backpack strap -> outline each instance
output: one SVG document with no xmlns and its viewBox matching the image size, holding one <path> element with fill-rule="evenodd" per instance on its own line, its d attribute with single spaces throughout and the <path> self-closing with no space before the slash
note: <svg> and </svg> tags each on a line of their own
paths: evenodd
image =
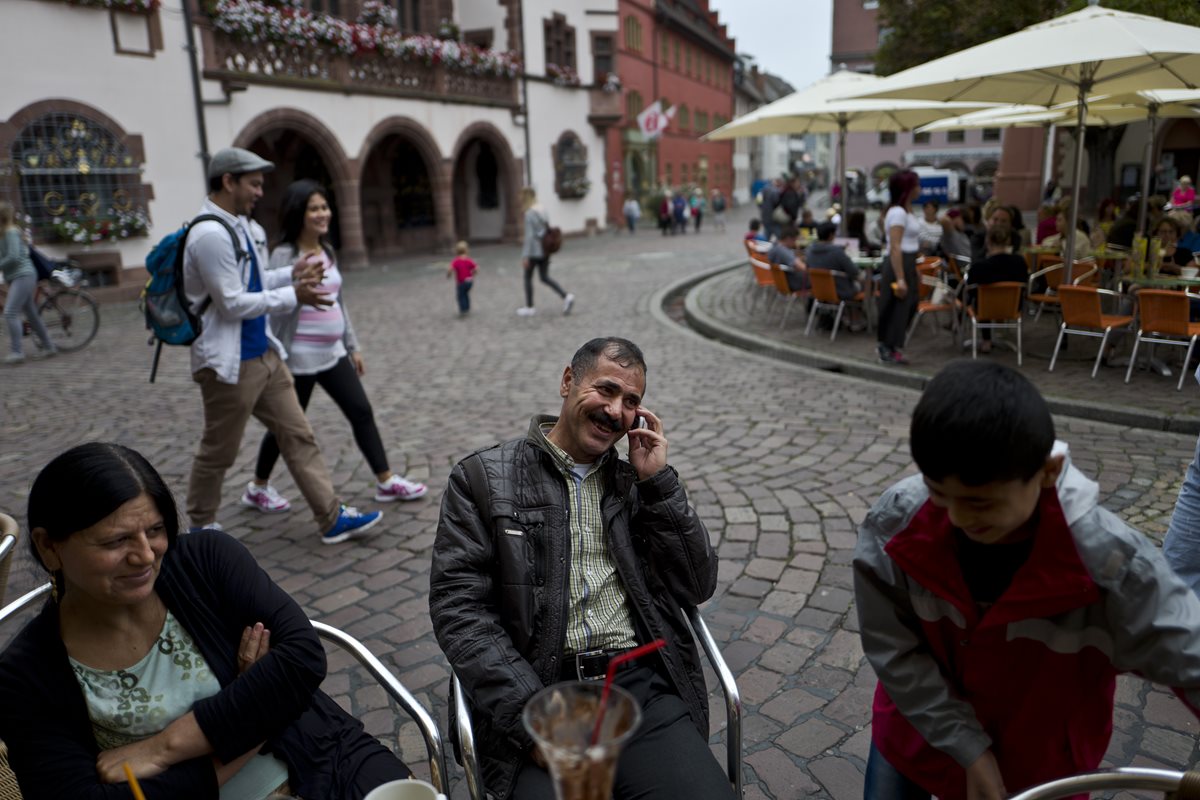
<svg viewBox="0 0 1200 800">
<path fill-rule="evenodd" d="M 223 218 L 214 214 L 200 214 L 191 220 L 189 224 L 184 244 L 186 247 L 186 237 L 194 228 L 196 224 L 200 222 L 211 221 L 219 223 L 227 232 L 234 247 L 236 263 L 240 263 L 248 257 L 248 253 L 241 245 L 238 235 L 232 226 Z M 196 313 L 198 317 L 202 316 L 211 304 L 212 300 L 211 296 L 206 296 L 201 302 Z"/>
</svg>

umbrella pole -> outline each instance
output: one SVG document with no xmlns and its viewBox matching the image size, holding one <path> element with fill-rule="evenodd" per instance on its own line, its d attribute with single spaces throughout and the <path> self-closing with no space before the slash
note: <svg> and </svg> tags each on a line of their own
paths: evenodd
<svg viewBox="0 0 1200 800">
<path fill-rule="evenodd" d="M 1044 189 L 1051 179 L 1053 171 L 1054 151 L 1053 153 L 1056 137 L 1056 126 L 1052 123 L 1046 123 L 1045 128 L 1044 152 L 1041 189 L 1044 193 Z"/>
<path fill-rule="evenodd" d="M 1158 107 L 1158 103 L 1151 103 L 1148 107 L 1149 135 L 1145 145 L 1138 218 L 1138 233 L 1145 233 L 1148 207 L 1149 181 L 1152 164 Z"/>
<path fill-rule="evenodd" d="M 1093 84 L 1091 76 L 1093 70 L 1084 69 L 1089 76 L 1080 80 L 1077 109 L 1076 139 L 1071 211 L 1064 269 L 1066 283 L 1071 284 L 1079 215 L 1079 205 L 1081 193 L 1081 176 L 1083 164 L 1084 127 L 1087 109 L 1087 98 Z"/>
<path fill-rule="evenodd" d="M 840 200 L 843 210 L 839 227 L 841 236 L 845 237 L 846 231 L 849 205 L 846 179 L 845 146 L 846 142 L 847 124 L 843 115 L 839 115 L 838 170 L 839 168 L 838 182 L 841 187 Z"/>
</svg>

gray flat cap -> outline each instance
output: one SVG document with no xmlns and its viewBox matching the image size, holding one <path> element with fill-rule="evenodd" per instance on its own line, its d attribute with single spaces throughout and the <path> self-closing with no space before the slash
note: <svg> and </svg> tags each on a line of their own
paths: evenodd
<svg viewBox="0 0 1200 800">
<path fill-rule="evenodd" d="M 270 172 L 275 168 L 275 164 L 246 149 L 232 147 L 222 149 L 213 155 L 208 168 L 208 174 L 209 178 L 219 177 L 227 173 L 238 175 L 251 172 Z"/>
</svg>

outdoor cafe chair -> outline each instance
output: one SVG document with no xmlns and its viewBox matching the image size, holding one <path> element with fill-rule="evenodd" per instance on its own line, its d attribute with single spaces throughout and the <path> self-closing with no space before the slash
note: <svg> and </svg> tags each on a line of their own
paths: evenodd
<svg viewBox="0 0 1200 800">
<path fill-rule="evenodd" d="M 784 301 L 784 309 L 781 320 L 780 329 L 784 328 L 788 314 L 792 305 L 799 298 L 807 298 L 809 294 L 808 290 L 801 289 L 793 290 L 787 280 L 787 274 L 778 264 L 770 263 L 770 268 L 776 294 Z"/>
<path fill-rule="evenodd" d="M 715 640 L 711 634 L 698 609 L 692 607 L 681 610 L 686 613 L 696 639 L 716 674 L 724 696 L 727 718 L 726 743 L 726 765 L 728 777 L 737 798 L 743 797 L 742 762 L 742 728 L 743 708 L 739 689 L 734 676 L 725 661 Z M 454 714 L 453 732 L 458 736 L 456 754 L 466 774 L 469 800 L 487 800 L 488 795 L 483 782 L 471 719 L 470 703 L 456 674 L 452 674 L 451 701 Z"/>
<path fill-rule="evenodd" d="M 851 305 L 863 309 L 866 295 L 860 290 L 851 301 L 842 300 L 838 295 L 835 278 L 831 270 L 811 267 L 808 271 L 813 302 L 809 312 L 805 335 L 809 336 L 819 313 L 835 313 L 830 341 L 834 341 L 839 329 L 842 316 L 847 306 Z"/>
<path fill-rule="evenodd" d="M 919 280 L 917 309 L 906 333 L 905 340 L 906 347 L 924 315 L 934 314 L 935 323 L 942 312 L 949 312 L 951 319 L 951 336 L 956 339 L 959 327 L 959 312 L 961 302 L 953 288 L 938 276 L 942 265 L 936 264 L 918 264 L 917 270 Z M 965 286 L 960 282 L 959 287 Z"/>
<path fill-rule="evenodd" d="M 1139 345 L 1143 342 L 1176 346 L 1186 346 L 1187 350 L 1176 391 L 1181 389 L 1188 371 L 1187 367 L 1200 332 L 1200 323 L 1189 322 L 1190 305 L 1187 293 L 1180 291 L 1142 289 L 1137 293 L 1138 307 L 1138 327 L 1124 383 L 1129 383 L 1136 363 Z"/>
<path fill-rule="evenodd" d="M 7 514 L 0 513 L 0 604 L 2 606 L 11 566 L 19 536 L 19 528 L 15 519 Z M 0 800 L 20 800 L 21 796 L 15 776 L 9 766 L 7 747 L 0 740 Z"/>
<path fill-rule="evenodd" d="M 1015 329 L 1017 336 L 1017 353 L 1018 365 L 1022 365 L 1022 319 L 1021 300 L 1025 284 L 1013 281 L 1005 281 L 989 284 L 980 284 L 974 287 L 977 293 L 975 305 L 967 307 L 967 314 L 970 318 L 972 329 L 972 359 L 977 357 L 978 332 L 982 329 L 996 330 Z"/>
<path fill-rule="evenodd" d="M 775 283 L 772 273 L 771 266 L 765 254 L 751 252 L 749 258 L 755 285 L 759 288 L 751 305 L 751 313 L 756 309 L 760 298 L 765 298 L 768 303 L 776 296 Z"/>
<path fill-rule="evenodd" d="M 1059 286 L 1059 297 L 1061 302 L 1062 322 L 1048 371 L 1053 371 L 1065 335 L 1074 335 L 1100 338 L 1101 342 L 1091 374 L 1095 378 L 1105 352 L 1109 336 L 1112 331 L 1127 332 L 1134 321 L 1132 316 L 1102 314 L 1101 295 L 1118 296 L 1113 292 L 1087 285 Z"/>
<path fill-rule="evenodd" d="M 1009 800 L 1055 800 L 1081 795 L 1090 797 L 1093 792 L 1111 793 L 1120 790 L 1124 792 L 1160 792 L 1177 800 L 1200 800 L 1200 772 L 1181 772 L 1170 770 L 1137 767 L 1096 771 L 1054 780 L 1032 787 L 1011 796 Z"/>
<path fill-rule="evenodd" d="M 1037 260 L 1037 269 L 1029 275 L 1027 287 L 1027 299 L 1030 304 L 1037 304 L 1037 312 L 1034 318 L 1035 325 L 1040 318 L 1042 312 L 1047 305 L 1058 307 L 1060 303 L 1057 292 L 1065 276 L 1065 265 L 1057 255 L 1049 254 L 1039 254 Z M 1036 291 L 1039 279 L 1045 281 L 1045 291 Z"/>
<path fill-rule="evenodd" d="M 417 723 L 425 743 L 431 783 L 439 793 L 449 794 L 447 764 L 442 736 L 432 716 L 377 657 L 356 638 L 337 628 L 315 620 L 309 620 L 320 638 L 337 646 L 355 658 L 398 705 Z M 0 625 L 50 593 L 51 584 L 46 582 L 0 609 Z M 17 787 L 15 776 L 9 766 L 6 748 L 0 758 L 0 800 L 20 800 L 21 796 Z M 10 784 L 13 794 L 4 793 Z"/>
</svg>

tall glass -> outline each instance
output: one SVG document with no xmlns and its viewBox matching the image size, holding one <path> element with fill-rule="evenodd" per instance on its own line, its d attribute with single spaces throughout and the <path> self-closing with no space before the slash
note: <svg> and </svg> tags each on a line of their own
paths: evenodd
<svg viewBox="0 0 1200 800">
<path fill-rule="evenodd" d="M 631 694 L 615 685 L 611 687 L 597 744 L 590 744 L 603 690 L 603 682 L 568 681 L 550 686 L 537 693 L 527 703 L 523 713 L 523 722 L 545 758 L 555 789 L 557 800 L 611 800 L 617 762 L 621 749 L 641 723 L 641 709 Z"/>
</svg>

